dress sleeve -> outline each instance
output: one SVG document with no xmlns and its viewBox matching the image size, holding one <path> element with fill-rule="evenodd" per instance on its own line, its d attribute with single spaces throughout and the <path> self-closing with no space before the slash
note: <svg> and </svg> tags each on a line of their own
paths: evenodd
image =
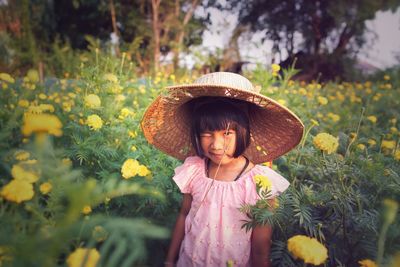
<svg viewBox="0 0 400 267">
<path fill-rule="evenodd" d="M 194 177 L 195 179 L 196 175 L 198 175 L 202 168 L 202 159 L 198 157 L 188 157 L 181 166 L 178 166 L 175 170 L 175 174 L 172 179 L 173 179 L 182 193 L 189 193 L 189 195 L 192 191 L 192 188 L 191 183 Z"/>
<path fill-rule="evenodd" d="M 274 198 L 278 196 L 286 190 L 290 184 L 284 177 L 277 172 L 266 166 L 257 165 L 254 171 L 250 177 L 246 181 L 246 203 L 254 205 L 260 198 L 257 192 L 256 188 L 256 184 L 253 178 L 256 175 L 263 175 L 267 177 L 270 181 L 272 185 L 271 188 L 271 194 L 270 199 Z"/>
</svg>

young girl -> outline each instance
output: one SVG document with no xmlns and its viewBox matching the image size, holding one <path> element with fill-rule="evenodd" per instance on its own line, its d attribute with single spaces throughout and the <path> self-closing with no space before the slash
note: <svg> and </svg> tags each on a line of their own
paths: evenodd
<svg viewBox="0 0 400 267">
<path fill-rule="evenodd" d="M 146 111 L 142 123 L 144 133 L 149 142 L 168 154 L 180 159 L 185 159 L 184 163 L 176 169 L 173 179 L 183 194 L 182 205 L 173 232 L 165 266 L 218 266 L 225 267 L 228 263 L 232 266 L 270 266 L 269 253 L 272 231 L 271 226 L 257 226 L 250 232 L 241 227 L 248 216 L 239 210 L 243 204 L 255 204 L 259 197 L 253 177 L 260 175 L 266 176 L 272 184 L 271 189 L 271 201 L 288 187 L 288 181 L 270 168 L 257 164 L 272 160 L 289 151 L 300 142 L 303 132 L 303 126 L 300 120 L 290 111 L 273 100 L 258 93 L 249 81 L 242 76 L 232 73 L 218 72 L 205 75 L 196 80 L 193 84 L 169 87 L 166 94 L 157 98 Z"/>
</svg>

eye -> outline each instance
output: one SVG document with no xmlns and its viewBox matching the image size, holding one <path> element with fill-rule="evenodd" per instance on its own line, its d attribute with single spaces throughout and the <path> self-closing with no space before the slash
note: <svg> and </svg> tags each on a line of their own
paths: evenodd
<svg viewBox="0 0 400 267">
<path fill-rule="evenodd" d="M 201 134 L 200 132 L 200 137 L 210 137 L 213 135 L 209 132 L 202 132 Z"/>
<path fill-rule="evenodd" d="M 231 136 L 235 134 L 236 132 L 233 130 L 229 130 L 229 131 L 224 133 L 225 136 Z"/>
</svg>

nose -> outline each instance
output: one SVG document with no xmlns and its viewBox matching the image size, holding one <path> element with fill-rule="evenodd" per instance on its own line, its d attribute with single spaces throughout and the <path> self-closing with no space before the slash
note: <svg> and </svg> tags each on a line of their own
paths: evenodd
<svg viewBox="0 0 400 267">
<path fill-rule="evenodd" d="M 211 144 L 211 148 L 215 150 L 226 150 L 228 145 L 227 142 L 227 141 L 224 135 L 220 135 L 216 134 L 215 136 L 214 134 Z"/>
</svg>

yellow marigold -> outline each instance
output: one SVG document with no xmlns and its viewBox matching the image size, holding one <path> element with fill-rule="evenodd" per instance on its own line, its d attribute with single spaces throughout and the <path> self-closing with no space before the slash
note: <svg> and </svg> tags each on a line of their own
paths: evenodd
<svg viewBox="0 0 400 267">
<path fill-rule="evenodd" d="M 46 183 L 42 183 L 39 188 L 40 192 L 45 195 L 49 193 L 52 189 L 52 184 L 48 182 L 44 182 Z"/>
<path fill-rule="evenodd" d="M 332 119 L 333 122 L 336 122 L 340 120 L 340 116 L 331 112 L 330 111 L 327 115 L 328 117 Z"/>
<path fill-rule="evenodd" d="M 7 82 L 12 84 L 13 82 L 14 84 L 15 80 L 10 74 L 6 73 L 0 73 L 0 80 Z"/>
<path fill-rule="evenodd" d="M 280 67 L 278 64 L 272 64 L 271 66 L 272 72 L 279 72 L 281 68 Z"/>
<path fill-rule="evenodd" d="M 396 145 L 396 142 L 393 140 L 382 140 L 381 147 L 384 149 L 394 149 Z"/>
<path fill-rule="evenodd" d="M 34 163 L 36 162 L 32 161 L 24 161 L 14 165 L 13 166 L 11 170 L 11 173 L 14 179 L 19 180 L 23 180 L 29 183 L 33 183 L 37 181 L 39 178 L 39 171 L 37 167 Z"/>
<path fill-rule="evenodd" d="M 92 108 L 97 108 L 101 106 L 101 101 L 99 97 L 97 95 L 93 94 L 88 94 L 90 95 L 85 96 L 85 106 Z"/>
<path fill-rule="evenodd" d="M 134 144 L 131 148 L 131 151 L 137 151 L 136 145 L 135 147 Z"/>
<path fill-rule="evenodd" d="M 302 260 L 306 263 L 315 265 L 319 265 L 325 262 L 328 256 L 327 250 L 324 245 L 320 243 L 317 239 L 308 237 L 303 235 L 297 235 L 292 237 L 288 240 L 287 245 L 289 251 L 296 259 L 298 258 Z"/>
<path fill-rule="evenodd" d="M 18 106 L 22 107 L 24 108 L 29 107 L 29 101 L 25 99 L 22 99 L 18 101 Z"/>
<path fill-rule="evenodd" d="M 82 209 L 82 213 L 86 215 L 91 213 L 92 211 L 91 207 L 89 205 L 85 205 Z"/>
<path fill-rule="evenodd" d="M 69 267 L 96 267 L 98 262 L 99 262 L 100 257 L 100 253 L 95 249 L 77 248 L 74 252 L 69 255 L 66 261 L 68 266 Z"/>
<path fill-rule="evenodd" d="M 374 139 L 370 139 L 366 142 L 371 146 L 375 146 L 376 145 L 376 141 Z"/>
<path fill-rule="evenodd" d="M 87 125 L 93 130 L 100 130 L 98 129 L 102 128 L 103 122 L 101 118 L 97 115 L 93 114 L 95 115 L 92 115 L 88 116 L 87 121 Z"/>
<path fill-rule="evenodd" d="M 110 73 L 106 73 L 108 74 L 104 74 L 103 77 L 104 80 L 110 82 L 117 83 L 118 81 L 118 79 L 114 74 Z"/>
<path fill-rule="evenodd" d="M 43 112 L 49 111 L 49 112 L 53 113 L 55 109 L 53 105 L 49 104 L 40 104 L 39 107 L 42 111 Z"/>
<path fill-rule="evenodd" d="M 30 155 L 30 153 L 26 151 L 22 150 L 18 151 L 14 154 L 15 158 L 16 159 L 20 161 L 23 161 L 29 159 Z"/>
<path fill-rule="evenodd" d="M 123 178 L 128 179 L 137 175 L 138 174 L 140 165 L 138 161 L 133 159 L 127 159 L 123 164 L 121 168 L 121 173 L 123 177 Z"/>
<path fill-rule="evenodd" d="M 282 105 L 285 106 L 287 102 L 285 101 L 287 100 L 282 99 L 278 99 L 277 102 Z"/>
<path fill-rule="evenodd" d="M 22 132 L 25 136 L 29 136 L 33 133 L 45 133 L 57 136 L 62 136 L 62 124 L 58 117 L 54 115 L 46 114 L 35 114 L 25 113 L 24 118 L 24 123 L 22 128 Z"/>
<path fill-rule="evenodd" d="M 254 182 L 263 190 L 267 190 L 268 191 L 272 189 L 272 183 L 268 177 L 263 175 L 255 175 L 253 178 Z"/>
<path fill-rule="evenodd" d="M 366 259 L 358 261 L 360 267 L 378 267 L 378 265 L 373 261 L 369 259 Z"/>
<path fill-rule="evenodd" d="M 359 144 L 358 143 L 357 148 L 361 150 L 365 150 L 365 145 L 363 144 Z"/>
<path fill-rule="evenodd" d="M 133 116 L 134 114 L 134 112 L 129 109 L 125 107 L 121 109 L 119 117 L 121 119 L 123 119 L 129 116 Z"/>
<path fill-rule="evenodd" d="M 11 181 L 3 187 L 0 193 L 0 197 L 1 196 L 7 200 L 10 201 L 18 203 L 32 199 L 34 195 L 33 186 L 33 185 L 25 180 L 20 180 L 14 179 Z"/>
<path fill-rule="evenodd" d="M 377 121 L 377 117 L 373 115 L 369 116 L 366 118 L 373 123 L 376 123 Z"/>
<path fill-rule="evenodd" d="M 397 118 L 392 118 L 391 120 L 390 118 L 390 123 L 395 124 L 397 123 Z"/>
<path fill-rule="evenodd" d="M 400 161 L 400 150 L 397 150 L 394 155 L 394 158 L 399 161 Z"/>
<path fill-rule="evenodd" d="M 319 104 L 322 105 L 326 105 L 328 103 L 328 99 L 324 97 L 320 96 L 318 96 L 317 99 Z"/>
<path fill-rule="evenodd" d="M 391 127 L 390 129 L 391 133 L 395 133 L 394 134 L 398 132 L 398 129 L 395 127 Z"/>
<path fill-rule="evenodd" d="M 390 76 L 388 75 L 384 75 L 383 79 L 384 77 L 384 80 L 390 80 Z"/>
<path fill-rule="evenodd" d="M 121 102 L 125 100 L 127 98 L 122 94 L 120 94 L 116 96 L 115 99 L 117 102 Z"/>
<path fill-rule="evenodd" d="M 144 165 L 140 165 L 138 169 L 138 175 L 144 177 L 150 174 L 151 173 L 149 169 L 145 166 Z"/>
<path fill-rule="evenodd" d="M 319 133 L 318 135 L 314 137 L 313 142 L 316 147 L 321 150 L 327 152 L 325 153 L 330 154 L 336 151 L 339 145 L 338 138 L 335 137 L 327 133 Z"/>
<path fill-rule="evenodd" d="M 40 78 L 39 80 L 39 75 L 38 71 L 34 69 L 29 69 L 31 70 L 28 70 L 26 77 L 31 83 L 35 83 L 39 82 Z"/>
<path fill-rule="evenodd" d="M 68 167 L 71 167 L 72 166 L 72 162 L 71 159 L 67 158 L 63 158 L 62 160 L 62 164 Z"/>
</svg>

